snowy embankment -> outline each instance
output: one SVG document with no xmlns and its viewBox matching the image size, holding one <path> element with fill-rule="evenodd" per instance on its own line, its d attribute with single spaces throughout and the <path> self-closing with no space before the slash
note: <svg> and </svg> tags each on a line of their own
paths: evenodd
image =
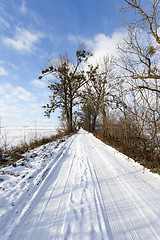
<svg viewBox="0 0 160 240">
<path fill-rule="evenodd" d="M 148 240 L 160 239 L 160 176 L 156 174 L 152 174 L 137 163 L 103 143 L 92 135 L 82 130 L 80 130 L 77 134 L 71 137 L 65 142 L 60 143 L 56 148 L 57 143 L 48 144 L 25 154 L 25 160 L 20 161 L 16 168 L 10 167 L 2 169 L 0 179 L 0 199 L 0 239 L 25 240 L 74 239 L 92 239 L 103 239 L 116 240 L 132 239 L 136 240 L 143 239 Z"/>
<path fill-rule="evenodd" d="M 31 141 L 39 139 L 45 137 L 49 137 L 56 134 L 57 132 L 56 127 L 1 127 L 0 130 L 0 147 L 6 148 L 8 149 L 14 146 L 18 146 L 16 145 L 27 143 L 27 144 Z"/>
<path fill-rule="evenodd" d="M 35 149 L 31 150 L 23 155 L 23 158 L 17 162 L 16 167 L 10 166 L 2 168 L 0 170 L 0 240 L 6 238 L 1 237 L 4 233 L 8 234 L 15 225 L 20 218 L 23 213 L 36 194 L 41 184 L 47 175 L 50 170 L 52 166 L 63 152 L 67 143 L 65 143 L 66 137 L 64 137 L 54 142 L 49 143 Z"/>
</svg>

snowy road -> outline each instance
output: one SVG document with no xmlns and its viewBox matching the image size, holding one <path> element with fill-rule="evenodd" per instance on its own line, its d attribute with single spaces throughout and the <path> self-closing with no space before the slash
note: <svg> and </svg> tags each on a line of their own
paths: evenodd
<svg viewBox="0 0 160 240">
<path fill-rule="evenodd" d="M 89 239 L 93 240 L 106 239 L 112 240 L 115 239 L 120 240 L 124 239 L 143 240 L 149 240 L 160 239 L 160 177 L 151 173 L 129 159 L 112 148 L 107 146 L 87 132 L 80 130 L 79 133 L 71 137 L 67 142 L 66 147 L 59 155 L 56 162 L 51 168 L 45 180 L 42 184 L 38 192 L 32 201 L 29 207 L 24 213 L 19 222 L 15 227 L 10 235 L 9 239 L 14 240 L 42 240 L 69 239 L 78 240 Z"/>
</svg>

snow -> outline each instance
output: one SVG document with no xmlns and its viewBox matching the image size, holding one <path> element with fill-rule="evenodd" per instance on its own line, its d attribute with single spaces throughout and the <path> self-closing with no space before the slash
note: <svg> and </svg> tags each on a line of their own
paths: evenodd
<svg viewBox="0 0 160 240">
<path fill-rule="evenodd" d="M 160 239 L 160 176 L 151 172 L 111 147 L 106 145 L 92 135 L 81 129 L 78 133 L 74 135 L 67 140 L 50 143 L 33 150 L 25 154 L 23 159 L 18 163 L 16 167 L 11 166 L 1 169 L 0 174 L 0 240 L 19 240 L 32 240 L 71 239 L 76 240 L 91 239 L 116 239 L 118 240 L 131 239 L 137 240 L 142 239 L 148 240 Z"/>
<path fill-rule="evenodd" d="M 22 143 L 29 143 L 30 141 L 39 139 L 43 137 L 49 137 L 56 134 L 57 132 L 56 127 L 1 127 L 0 130 L 0 146 L 4 147 L 5 149 L 6 147 L 9 148 L 15 146 Z"/>
</svg>

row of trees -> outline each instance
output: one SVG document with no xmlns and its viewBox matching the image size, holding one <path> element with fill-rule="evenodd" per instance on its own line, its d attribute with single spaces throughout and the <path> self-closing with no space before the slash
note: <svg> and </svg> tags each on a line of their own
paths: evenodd
<svg viewBox="0 0 160 240">
<path fill-rule="evenodd" d="M 134 120 L 139 136 L 139 141 L 145 151 L 149 146 L 153 146 L 152 153 L 156 148 L 159 153 L 160 123 L 160 69 L 159 71 L 160 63 L 160 50 L 159 52 L 160 44 L 160 0 L 145 1 L 129 0 L 124 0 L 127 8 L 121 9 L 126 12 L 132 12 L 133 18 L 127 18 L 127 22 L 126 26 L 127 30 L 127 37 L 124 39 L 122 44 L 118 46 L 119 50 L 119 62 L 117 63 L 126 79 L 122 84 L 124 99 L 128 107 L 126 112 L 124 110 L 124 118 L 127 123 L 126 113 L 130 115 Z M 126 139 L 128 137 L 126 132 Z M 127 81 L 127 87 L 125 86 Z"/>
<path fill-rule="evenodd" d="M 159 32 L 160 16 L 159 12 L 160 8 L 160 0 L 147 1 L 147 6 L 146 1 L 128 0 L 124 0 L 126 8 L 120 9 L 128 15 L 132 10 L 134 18 L 126 23 L 127 37 L 118 45 L 119 57 L 116 59 L 108 55 L 94 64 L 89 63 L 88 59 L 93 55 L 83 47 L 79 48 L 76 52 L 76 61 L 73 63 L 67 54 L 60 56 L 58 60 L 53 62 L 49 62 L 48 66 L 42 73 L 41 78 L 47 75 L 52 76 L 49 81 L 49 87 L 52 92 L 50 99 L 50 103 L 45 106 L 45 114 L 49 117 L 51 113 L 57 108 L 61 108 L 61 119 L 65 124 L 67 131 L 71 132 L 77 127 L 81 126 L 85 128 L 89 131 L 99 130 L 105 138 L 111 139 L 118 143 L 120 142 L 133 149 L 141 149 L 143 153 L 150 150 L 159 162 L 160 124 L 160 72 L 159 68 L 160 64 L 159 55 L 160 39 Z"/>
<path fill-rule="evenodd" d="M 106 110 L 109 105 L 117 98 L 115 94 L 113 94 L 113 81 L 115 78 L 113 74 L 115 66 L 115 62 L 114 58 L 108 56 L 103 58 L 99 63 L 94 65 L 90 64 L 86 65 L 85 63 L 92 54 L 88 51 L 81 48 L 76 51 L 76 62 L 74 63 L 70 60 L 67 54 L 61 55 L 57 61 L 50 62 L 48 67 L 42 71 L 42 75 L 39 77 L 40 79 L 48 75 L 51 76 L 49 83 L 49 88 L 52 92 L 49 104 L 42 107 L 45 108 L 45 114 L 48 118 L 57 108 L 61 109 L 61 120 L 65 123 L 67 131 L 70 132 L 74 131 L 78 126 L 84 126 L 90 131 L 94 131 L 96 126 L 97 118 L 101 113 L 105 131 L 106 124 Z"/>
</svg>

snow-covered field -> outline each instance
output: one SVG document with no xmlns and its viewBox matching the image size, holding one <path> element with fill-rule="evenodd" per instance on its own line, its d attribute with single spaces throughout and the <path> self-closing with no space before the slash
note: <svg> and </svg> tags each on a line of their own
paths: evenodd
<svg viewBox="0 0 160 240">
<path fill-rule="evenodd" d="M 35 140 L 44 137 L 49 137 L 57 133 L 56 127 L 4 127 L 0 129 L 0 146 L 9 148 L 16 145 L 27 142 L 28 143 L 33 140 Z"/>
<path fill-rule="evenodd" d="M 124 155 L 113 149 L 83 130 L 81 130 L 75 135 L 74 135 L 64 142 L 54 142 L 40 147 L 29 152 L 24 155 L 24 159 L 19 162 L 16 167 L 8 167 L 1 169 L 0 176 L 0 240 L 51 240 L 55 239 L 92 240 L 98 240 L 102 239 L 107 240 L 156 240 L 160 239 L 160 176 L 152 173 Z"/>
</svg>

